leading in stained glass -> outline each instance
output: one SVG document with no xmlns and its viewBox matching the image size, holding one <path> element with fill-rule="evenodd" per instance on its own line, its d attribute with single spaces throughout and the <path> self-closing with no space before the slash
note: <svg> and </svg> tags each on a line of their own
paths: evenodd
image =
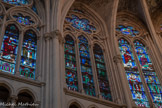
<svg viewBox="0 0 162 108">
<path fill-rule="evenodd" d="M 66 41 L 64 45 L 65 59 L 65 66 L 66 78 L 66 82 L 69 90 L 78 91 L 78 83 L 77 72 L 76 61 L 75 52 L 75 48 L 74 41 L 71 36 L 67 35 L 65 38 L 65 42 Z"/>
<path fill-rule="evenodd" d="M 25 33 L 23 43 L 21 55 L 20 70 L 20 74 L 26 77 L 33 78 L 34 80 L 35 76 L 36 60 L 37 46 L 37 37 L 34 31 L 30 30 L 27 30 Z"/>
<path fill-rule="evenodd" d="M 24 5 L 25 5 L 29 4 L 28 0 L 3 0 L 3 2 L 15 5 L 19 5 L 18 6 L 23 4 Z"/>
<path fill-rule="evenodd" d="M 78 37 L 80 42 L 79 43 L 79 52 L 80 56 L 81 70 L 82 74 L 83 86 L 84 90 L 87 95 L 95 96 L 95 89 L 94 84 L 92 71 L 91 66 L 90 56 L 89 52 L 88 41 L 84 36 L 80 36 Z"/>
<path fill-rule="evenodd" d="M 20 12 L 18 15 L 14 15 L 14 19 L 15 17 L 17 21 L 22 24 L 26 25 L 30 25 L 34 23 L 31 19 L 31 17 L 27 16 L 23 16 Z"/>
<path fill-rule="evenodd" d="M 90 21 L 84 18 L 80 19 L 78 16 L 74 15 L 72 15 L 72 18 L 68 18 L 67 16 L 66 21 L 71 22 L 73 27 L 77 29 L 82 30 L 88 33 L 91 33 L 97 30 L 96 29 L 93 25 L 90 25 Z"/>
<path fill-rule="evenodd" d="M 97 73 L 99 84 L 100 92 L 103 98 L 104 99 L 112 101 L 111 93 L 109 85 L 108 77 L 107 76 L 105 64 L 104 60 L 104 56 L 101 48 L 99 45 L 95 44 L 93 49 L 95 61 Z"/>
<path fill-rule="evenodd" d="M 135 102 L 137 106 L 142 107 L 149 107 L 149 103 L 143 86 L 139 72 L 137 68 L 136 63 L 134 59 L 134 57 L 132 53 L 131 47 L 128 42 L 124 39 L 119 39 L 119 46 L 121 57 L 122 57 L 125 70 L 125 71 L 129 85 L 132 95 L 132 97 Z"/>
<path fill-rule="evenodd" d="M 162 108 L 162 86 L 161 86 L 157 76 L 156 74 L 150 58 L 148 54 L 145 46 L 139 41 L 135 41 L 134 44 L 136 49 L 136 53 L 138 57 L 138 59 L 140 63 L 143 73 L 145 77 L 146 82 L 153 100 L 153 103 L 154 101 L 156 107 L 158 108 Z"/>
<path fill-rule="evenodd" d="M 115 29 L 125 35 L 132 35 L 130 36 L 134 37 L 139 34 L 139 31 L 135 30 L 132 26 L 128 26 L 126 27 L 122 25 L 120 25 Z"/>
<path fill-rule="evenodd" d="M 8 25 L 5 31 L 5 32 L 1 48 L 0 63 L 0 69 L 6 72 L 10 72 L 10 73 L 14 74 L 16 61 L 18 46 L 19 40 L 18 42 L 19 36 L 19 31 L 17 27 L 15 25 L 11 24 L 9 25 Z"/>
</svg>

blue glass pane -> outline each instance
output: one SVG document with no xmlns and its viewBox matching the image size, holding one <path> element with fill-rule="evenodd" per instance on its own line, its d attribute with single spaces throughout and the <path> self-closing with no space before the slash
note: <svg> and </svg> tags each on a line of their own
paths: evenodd
<svg viewBox="0 0 162 108">
<path fill-rule="evenodd" d="M 16 5 L 21 5 L 21 4 L 25 5 L 29 4 L 28 0 L 3 0 L 3 2 Z"/>
<path fill-rule="evenodd" d="M 8 25 L 5 32 L 1 48 L 0 63 L 0 69 L 6 72 L 10 72 L 10 73 L 14 74 L 16 61 L 18 46 L 19 40 L 18 42 L 19 36 L 19 31 L 17 27 L 15 25 L 11 24 L 12 25 Z"/>
<path fill-rule="evenodd" d="M 120 39 L 119 42 L 119 47 L 121 56 L 123 60 L 123 64 L 125 69 L 126 74 L 130 89 L 132 93 L 132 97 L 135 102 L 137 106 L 142 107 L 149 107 L 149 103 L 142 83 L 141 80 L 138 69 L 137 68 L 136 61 L 135 63 L 134 57 L 132 53 L 131 47 L 127 41 L 123 39 Z"/>
<path fill-rule="evenodd" d="M 96 31 L 96 28 L 93 26 L 88 23 L 90 23 L 89 20 L 83 18 L 81 19 L 75 15 L 72 15 L 72 18 L 68 18 L 67 16 L 66 21 L 71 22 L 73 27 L 77 29 L 82 30 L 88 33 L 93 33 L 91 32 Z"/>
<path fill-rule="evenodd" d="M 29 25 L 34 23 L 29 16 L 23 16 L 23 15 L 19 13 L 19 15 L 14 15 L 14 19 L 15 17 L 16 19 L 19 23 L 26 25 Z"/>
<path fill-rule="evenodd" d="M 64 45 L 65 59 L 65 64 L 66 78 L 66 82 L 69 90 L 78 91 L 78 85 L 77 70 L 76 64 L 75 49 L 74 41 L 68 34 L 65 38 L 66 41 Z"/>
<path fill-rule="evenodd" d="M 87 95 L 95 96 L 95 89 L 94 84 L 92 71 L 91 66 L 91 64 L 89 50 L 88 43 L 87 39 L 83 36 L 79 36 L 79 42 L 80 40 L 79 45 L 79 52 L 80 56 L 81 68 L 82 75 L 83 85 L 84 90 Z"/>
<path fill-rule="evenodd" d="M 37 7 L 36 9 L 35 3 L 35 1 L 32 7 L 32 10 L 37 14 L 38 14 Z"/>
<path fill-rule="evenodd" d="M 23 43 L 21 55 L 21 60 L 20 65 L 21 63 L 20 70 L 20 74 L 24 76 L 29 77 L 34 79 L 35 77 L 36 60 L 37 44 L 37 37 L 35 33 L 33 32 L 35 31 L 29 30 L 27 32 L 26 30 L 26 34 L 25 32 Z"/>
<path fill-rule="evenodd" d="M 122 25 L 120 25 L 115 29 L 125 35 L 131 35 L 133 37 L 137 35 L 138 33 L 139 35 L 139 31 L 135 30 L 133 27 L 129 26 L 126 27 Z"/>
<path fill-rule="evenodd" d="M 156 74 L 156 73 L 153 66 L 149 56 L 147 52 L 146 47 L 140 42 L 139 41 L 135 41 L 134 43 L 136 50 L 137 55 L 141 66 L 142 68 L 143 73 L 145 77 L 146 82 L 153 100 L 153 101 L 155 104 L 157 108 L 162 108 L 162 86 L 161 86 Z"/>
<path fill-rule="evenodd" d="M 104 59 L 103 53 L 101 47 L 99 45 L 95 44 L 94 49 L 93 47 L 95 61 L 97 73 L 99 84 L 100 92 L 103 98 L 107 100 L 112 101 L 111 93 L 109 85 L 108 77 L 107 76 L 105 64 Z"/>
</svg>

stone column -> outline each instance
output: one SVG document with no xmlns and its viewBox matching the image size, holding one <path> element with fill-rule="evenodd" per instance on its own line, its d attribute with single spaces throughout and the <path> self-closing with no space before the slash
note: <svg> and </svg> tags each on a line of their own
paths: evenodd
<svg viewBox="0 0 162 108">
<path fill-rule="evenodd" d="M 44 62 L 46 63 L 45 66 L 46 64 L 44 72 L 46 73 L 45 76 L 45 83 L 46 81 L 45 90 L 45 108 L 51 108 L 49 107 L 50 103 L 50 99 L 49 98 L 51 97 L 50 92 L 50 80 L 53 80 L 48 78 L 50 78 L 50 69 L 49 71 L 50 67 L 50 64 L 49 66 L 50 60 L 50 53 L 49 55 L 50 51 L 50 44 L 51 34 L 50 33 L 46 33 L 44 36 L 45 40 L 45 53 L 46 51 L 45 56 L 46 60 Z"/>
<path fill-rule="evenodd" d="M 120 54 L 119 54 L 115 56 L 114 57 L 113 59 L 117 66 L 121 81 L 124 92 L 125 97 L 128 108 L 131 108 L 136 106 L 134 102 L 132 100 L 130 90 L 129 89 L 131 88 L 129 88 L 126 76 L 124 72 L 125 72 L 125 70 L 123 66 L 122 59 Z"/>
<path fill-rule="evenodd" d="M 95 90 L 95 92 L 96 96 L 100 98 L 101 100 L 102 98 L 102 96 L 100 92 L 99 84 L 97 74 L 96 65 L 94 56 L 93 47 L 95 46 L 89 45 L 90 58 L 91 62 L 92 70 L 93 75 L 93 79 Z"/>
<path fill-rule="evenodd" d="M 85 93 L 83 87 L 82 78 L 81 67 L 80 60 L 79 47 L 79 39 L 76 39 L 75 42 L 75 46 L 76 60 L 77 71 L 78 83 L 78 91 L 84 94 Z"/>
<path fill-rule="evenodd" d="M 62 35 L 60 31 L 58 30 L 56 30 L 52 32 L 52 50 L 51 48 L 52 52 L 51 51 L 52 55 L 52 59 L 49 60 L 52 60 L 52 80 L 51 78 L 52 82 L 52 88 L 53 94 L 51 95 L 53 98 L 53 103 L 50 104 L 52 104 L 52 108 L 61 108 L 61 91 L 60 86 L 61 78 L 60 74 L 61 76 L 60 65 L 61 67 L 60 60 L 60 45 L 62 37 Z"/>
<path fill-rule="evenodd" d="M 17 57 L 15 67 L 15 75 L 20 76 L 19 68 L 20 68 L 21 54 L 22 48 L 24 35 L 23 31 L 19 31 L 19 42 L 18 46 Z"/>
</svg>

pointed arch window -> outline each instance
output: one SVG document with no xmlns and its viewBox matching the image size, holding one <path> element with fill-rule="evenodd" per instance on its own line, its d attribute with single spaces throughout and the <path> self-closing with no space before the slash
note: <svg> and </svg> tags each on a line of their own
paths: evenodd
<svg viewBox="0 0 162 108">
<path fill-rule="evenodd" d="M 36 61 L 37 45 L 37 37 L 34 31 L 32 30 L 27 30 L 25 33 L 23 41 L 21 56 L 20 71 L 20 75 L 22 75 L 26 77 L 33 78 L 35 78 L 35 75 Z"/>
<path fill-rule="evenodd" d="M 2 45 L 1 48 L 0 63 L 0 69 L 6 72 L 8 72 L 14 74 L 15 70 L 16 61 L 18 48 L 19 40 L 19 31 L 16 25 L 12 24 L 11 24 L 7 26 L 5 32 L 3 39 Z"/>
<path fill-rule="evenodd" d="M 65 38 L 64 53 L 65 51 L 65 65 L 66 77 L 66 81 L 68 88 L 69 89 L 74 91 L 78 91 L 78 83 L 77 72 L 76 61 L 75 48 L 75 44 L 73 38 L 71 36 L 67 35 Z"/>
<path fill-rule="evenodd" d="M 124 39 L 122 38 L 123 39 L 119 39 L 119 47 L 123 62 L 125 70 L 125 71 L 129 85 L 130 91 L 131 89 L 132 97 L 133 99 L 138 106 L 147 107 L 149 107 L 149 103 L 144 89 L 140 75 L 138 70 L 137 67 L 134 57 L 132 53 L 131 47 L 129 43 Z"/>
<path fill-rule="evenodd" d="M 160 108 L 162 107 L 162 87 L 154 69 L 153 65 L 144 44 L 138 40 L 136 40 L 134 41 L 134 38 L 127 36 L 127 33 L 140 33 L 138 32 L 133 32 L 133 28 L 132 31 L 129 27 L 129 30 L 123 31 L 123 29 L 127 29 L 122 27 L 125 27 L 120 25 L 120 33 L 124 34 L 125 37 L 126 35 L 129 39 L 130 38 L 135 42 L 129 43 L 126 39 L 122 38 L 121 37 L 118 41 L 119 43 L 119 47 L 125 70 L 126 74 L 130 89 L 132 93 L 132 97 L 135 102 L 137 106 L 144 107 L 149 107 L 154 103 L 155 107 Z M 115 29 L 119 32 L 119 28 Z M 139 35 L 134 35 L 140 38 Z M 151 100 L 153 100 L 152 101 L 148 101 L 148 99 Z M 130 27 L 132 26 L 127 26 Z M 151 102 L 153 101 L 153 103 Z M 135 31 L 135 28 L 134 29 Z M 149 93 L 151 94 L 148 94 Z M 152 103 L 149 103 L 150 102 Z"/>
<path fill-rule="evenodd" d="M 96 67 L 97 74 L 99 83 L 100 92 L 102 96 L 104 99 L 112 101 L 111 93 L 110 90 L 109 83 L 108 79 L 107 72 L 105 64 L 103 52 L 101 48 L 98 44 L 95 44 L 93 48 L 94 55 Z"/>
<path fill-rule="evenodd" d="M 93 78 L 92 68 L 91 63 L 89 50 L 88 41 L 84 36 L 80 36 L 78 37 L 79 41 L 79 49 L 80 59 L 81 69 L 83 84 L 83 88 L 86 94 L 88 95 L 95 96 L 95 90 Z"/>
<path fill-rule="evenodd" d="M 161 86 L 155 71 L 150 58 L 148 54 L 145 46 L 140 41 L 136 40 L 134 43 L 135 49 L 137 50 L 135 50 L 143 72 L 145 79 L 145 80 L 147 84 L 148 89 L 149 87 L 149 91 L 153 100 L 153 103 L 154 101 L 156 107 L 162 107 L 162 86 Z"/>
</svg>

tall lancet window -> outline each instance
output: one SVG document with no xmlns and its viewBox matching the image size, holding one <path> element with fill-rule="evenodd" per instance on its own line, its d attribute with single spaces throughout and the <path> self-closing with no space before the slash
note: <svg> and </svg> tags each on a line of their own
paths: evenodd
<svg viewBox="0 0 162 108">
<path fill-rule="evenodd" d="M 75 47 L 74 41 L 72 37 L 68 35 L 65 37 L 65 40 L 64 50 L 65 54 L 65 64 L 66 78 L 66 82 L 69 90 L 78 91 L 78 84 L 77 71 L 76 62 Z"/>
<path fill-rule="evenodd" d="M 149 107 L 149 103 L 147 98 L 146 95 L 141 79 L 139 72 L 137 68 L 137 66 L 133 55 L 132 52 L 130 44 L 124 39 L 119 39 L 119 46 L 120 52 L 122 57 L 125 70 L 125 71 L 129 85 L 132 95 L 133 99 L 138 106 L 140 106 Z"/>
<path fill-rule="evenodd" d="M 3 39 L 2 45 L 1 48 L 0 63 L 0 69 L 4 71 L 4 72 L 8 72 L 14 74 L 15 70 L 16 61 L 18 48 L 19 40 L 19 31 L 17 27 L 15 26 L 17 25 L 11 24 L 7 26 L 5 32 Z"/>
<path fill-rule="evenodd" d="M 140 65 L 142 69 L 143 73 L 145 77 L 145 80 L 147 84 L 147 86 L 149 89 L 151 96 L 156 107 L 161 108 L 162 106 L 162 86 L 161 86 L 156 74 L 156 73 L 153 66 L 150 58 L 148 54 L 145 46 L 139 41 L 135 41 L 134 44 L 136 51 L 136 53 L 138 57 L 138 59 L 140 63 Z"/>
<path fill-rule="evenodd" d="M 134 100 L 137 106 L 143 107 L 147 107 L 149 108 L 154 104 L 156 108 L 162 108 L 162 87 L 156 73 L 153 65 L 146 49 L 145 45 L 140 41 L 139 40 L 144 40 L 141 35 L 143 34 L 141 33 L 133 27 L 129 26 L 126 27 L 121 25 L 116 29 L 120 37 L 118 41 L 119 42 L 119 46 L 120 52 L 122 57 L 125 70 L 130 89 L 132 93 L 133 100 Z M 126 40 L 130 40 L 129 42 Z M 123 38 L 126 37 L 125 39 Z M 121 36 L 120 34 L 121 32 Z M 138 36 L 138 40 L 137 39 Z"/>
<path fill-rule="evenodd" d="M 81 71 L 82 75 L 83 87 L 84 90 L 87 95 L 95 96 L 95 90 L 93 78 L 92 68 L 91 64 L 90 55 L 88 43 L 88 41 L 84 36 L 80 36 L 78 37 L 79 39 L 79 51 L 80 57 Z"/>
<path fill-rule="evenodd" d="M 95 44 L 93 48 L 94 56 L 95 60 L 96 68 L 98 79 L 100 91 L 101 94 L 104 99 L 112 101 L 111 93 L 110 90 L 109 83 L 108 79 L 107 72 L 105 64 L 103 52 L 100 46 L 96 44 Z"/>
<path fill-rule="evenodd" d="M 22 75 L 26 77 L 33 78 L 35 78 L 35 75 L 36 61 L 37 45 L 37 37 L 34 31 L 30 30 L 27 30 L 25 33 L 23 41 L 23 43 L 21 55 L 21 61 L 20 65 L 21 63 L 20 70 L 20 75 Z"/>
</svg>

